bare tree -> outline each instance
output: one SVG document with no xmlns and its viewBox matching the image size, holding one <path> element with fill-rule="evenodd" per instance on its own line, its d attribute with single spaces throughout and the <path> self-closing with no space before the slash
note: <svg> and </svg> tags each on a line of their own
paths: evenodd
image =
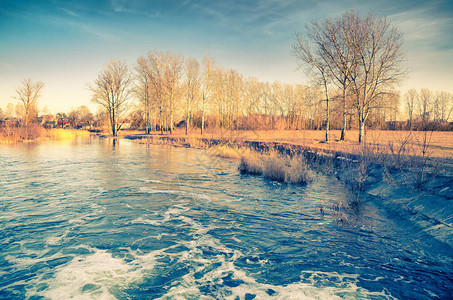
<svg viewBox="0 0 453 300">
<path fill-rule="evenodd" d="M 125 63 L 118 60 L 116 61 L 111 61 L 98 76 L 94 83 L 95 84 L 89 87 L 92 92 L 92 101 L 95 103 L 100 105 L 108 116 L 110 128 L 113 136 L 116 136 L 127 116 L 128 108 L 128 104 L 132 90 L 131 87 L 132 82 L 129 70 Z"/>
<path fill-rule="evenodd" d="M 430 89 L 422 88 L 419 95 L 417 105 L 418 112 L 420 117 L 422 121 L 422 130 L 426 129 L 426 127 L 429 121 L 432 116 L 433 108 L 433 93 Z"/>
<path fill-rule="evenodd" d="M 365 124 L 372 110 L 380 108 L 379 101 L 382 96 L 391 93 L 395 86 L 405 75 L 405 71 L 402 66 L 404 59 L 404 54 L 402 50 L 402 34 L 395 28 L 390 26 L 389 22 L 384 18 L 379 18 L 373 15 L 363 18 L 355 13 L 350 30 L 347 34 L 349 42 L 354 50 L 355 64 L 353 70 L 350 75 L 351 87 L 355 97 L 354 106 L 357 114 L 359 127 L 359 142 L 362 142 L 365 134 Z"/>
<path fill-rule="evenodd" d="M 149 69 L 149 80 L 150 78 L 152 97 L 153 97 L 157 107 L 159 118 L 159 128 L 162 135 L 165 125 L 164 126 L 165 103 L 165 76 L 164 69 L 166 57 L 162 52 L 150 51 L 147 56 Z"/>
<path fill-rule="evenodd" d="M 79 125 L 92 125 L 94 121 L 94 117 L 93 115 L 87 106 L 81 106 L 79 107 L 71 110 L 68 114 L 67 118 L 73 128 Z"/>
<path fill-rule="evenodd" d="M 342 92 L 342 126 L 340 140 L 344 140 L 345 136 L 347 109 L 347 94 L 348 86 L 350 82 L 349 77 L 354 68 L 355 54 L 349 41 L 347 35 L 351 28 L 355 12 L 351 11 L 344 14 L 339 19 L 326 19 L 320 23 L 315 21 L 306 25 L 307 38 L 307 42 L 311 42 L 313 46 L 313 56 L 318 60 L 318 64 L 324 69 L 323 71 L 327 78 L 331 78 L 331 82 L 335 84 Z M 296 33 L 296 38 L 300 47 L 302 36 Z M 322 81 L 326 80 L 321 77 Z"/>
<path fill-rule="evenodd" d="M 202 62 L 202 96 L 201 119 L 201 135 L 203 134 L 205 126 L 205 117 L 207 106 L 207 101 L 217 84 L 215 73 L 217 68 L 214 60 L 211 56 L 206 56 Z"/>
<path fill-rule="evenodd" d="M 315 29 L 309 30 L 307 38 L 303 38 L 300 34 L 296 34 L 296 42 L 293 46 L 293 52 L 299 64 L 299 67 L 312 66 L 306 70 L 308 74 L 313 74 L 313 67 L 317 73 L 313 78 L 317 78 L 317 82 L 323 86 L 324 90 L 326 105 L 326 128 L 325 141 L 329 140 L 330 119 L 329 96 L 329 83 L 331 82 L 328 62 L 329 60 L 326 53 L 323 48 L 323 41 L 318 35 L 320 34 L 318 30 Z"/>
<path fill-rule="evenodd" d="M 34 82 L 30 79 L 24 79 L 16 90 L 16 95 L 14 98 L 20 101 L 20 110 L 22 114 L 22 118 L 25 126 L 27 126 L 33 117 L 37 115 L 37 104 L 38 100 L 41 95 L 42 90 L 44 86 L 44 83 L 40 81 Z"/>
<path fill-rule="evenodd" d="M 186 60 L 185 66 L 186 88 L 186 136 L 188 133 L 189 129 L 191 126 L 193 110 L 194 103 L 199 96 L 200 88 L 200 76 L 199 65 L 198 61 L 194 58 L 190 58 Z"/>
<path fill-rule="evenodd" d="M 137 60 L 137 65 L 135 66 L 137 83 L 135 88 L 135 92 L 137 96 L 141 101 L 143 105 L 144 109 L 145 117 L 145 130 L 146 134 L 150 134 L 150 99 L 151 77 L 149 67 L 147 61 L 144 57 L 140 56 Z"/>
<path fill-rule="evenodd" d="M 171 134 L 173 132 L 174 120 L 175 104 L 177 91 L 179 87 L 179 82 L 181 77 L 182 69 L 184 63 L 184 59 L 180 54 L 174 55 L 167 52 L 166 57 L 167 55 L 165 70 L 165 84 L 167 96 L 168 105 L 169 113 L 169 122 L 168 126 Z"/>
<path fill-rule="evenodd" d="M 6 118 L 10 119 L 14 118 L 15 110 L 14 105 L 12 103 L 8 103 L 6 107 L 5 116 Z"/>
<path fill-rule="evenodd" d="M 413 118 L 415 110 L 415 106 L 418 101 L 418 94 L 416 90 L 414 89 L 410 89 L 405 93 L 404 97 L 405 103 L 405 107 L 409 118 L 409 122 L 408 126 L 409 130 L 413 130 Z"/>
<path fill-rule="evenodd" d="M 453 98 L 452 94 L 449 93 L 444 91 L 438 91 L 435 93 L 434 100 L 434 118 L 442 122 L 447 122 L 453 109 Z"/>
</svg>

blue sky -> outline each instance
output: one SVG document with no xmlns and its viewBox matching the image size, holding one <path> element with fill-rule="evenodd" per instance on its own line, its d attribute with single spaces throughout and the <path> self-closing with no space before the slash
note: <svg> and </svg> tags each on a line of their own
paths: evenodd
<svg viewBox="0 0 453 300">
<path fill-rule="evenodd" d="M 212 55 L 221 66 L 235 69 L 246 76 L 253 76 L 266 81 L 277 80 L 290 83 L 308 83 L 303 73 L 296 71 L 296 64 L 291 55 L 291 46 L 294 41 L 294 32 L 303 32 L 305 24 L 313 20 L 337 16 L 352 8 L 364 15 L 370 13 L 386 17 L 404 33 L 407 64 L 411 72 L 401 88 L 403 92 L 409 88 L 426 88 L 453 92 L 453 0 L 427 1 L 396 0 L 330 1 L 300 0 L 280 1 L 276 0 L 230 1 L 187 0 L 183 1 L 108 0 L 94 1 L 85 0 L 53 1 L 0 0 L 0 108 L 5 109 L 8 102 L 17 103 L 13 98 L 15 88 L 24 77 L 44 81 L 46 85 L 40 103 L 41 109 L 47 106 L 50 112 L 67 111 L 81 105 L 90 105 L 90 93 L 86 87 L 110 59 L 121 59 L 132 65 L 139 55 L 146 55 L 149 50 L 167 50 L 200 59 L 207 54 Z"/>
</svg>

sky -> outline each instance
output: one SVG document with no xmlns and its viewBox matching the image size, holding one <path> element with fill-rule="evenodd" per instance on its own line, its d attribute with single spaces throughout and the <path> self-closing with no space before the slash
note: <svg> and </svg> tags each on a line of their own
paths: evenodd
<svg viewBox="0 0 453 300">
<path fill-rule="evenodd" d="M 221 67 L 234 69 L 247 77 L 252 76 L 263 81 L 308 84 L 309 80 L 298 68 L 291 51 L 295 32 L 304 33 L 306 23 L 316 20 L 339 16 L 351 8 L 363 16 L 370 13 L 387 19 L 404 34 L 404 49 L 407 59 L 406 64 L 410 72 L 401 86 L 402 93 L 411 88 L 425 88 L 453 92 L 453 0 L 420 1 L 416 0 L 365 0 L 359 1 L 337 0 L 231 0 L 227 1 L 207 0 L 100 0 L 96 1 L 86 0 L 0 0 L 0 108 L 5 109 L 8 103 L 18 103 L 14 98 L 15 88 L 26 78 L 46 83 L 39 101 L 39 109 L 52 113 L 67 112 L 82 105 L 88 105 L 94 112 L 96 108 L 91 102 L 91 94 L 87 87 L 111 59 L 120 59 L 132 66 L 138 57 L 154 50 L 170 51 L 201 60 L 206 55 L 211 55 Z"/>
</svg>

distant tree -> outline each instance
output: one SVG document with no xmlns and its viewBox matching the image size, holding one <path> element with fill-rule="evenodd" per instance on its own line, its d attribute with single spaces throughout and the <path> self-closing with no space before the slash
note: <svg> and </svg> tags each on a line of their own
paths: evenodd
<svg viewBox="0 0 453 300">
<path fill-rule="evenodd" d="M 42 110 L 42 114 L 45 115 L 46 115 L 50 114 L 47 104 Z"/>
<path fill-rule="evenodd" d="M 78 108 L 79 120 L 80 122 L 85 125 L 92 125 L 94 122 L 94 116 L 93 114 L 87 106 L 81 106 Z"/>
<path fill-rule="evenodd" d="M 6 107 L 5 116 L 5 118 L 11 119 L 14 118 L 15 114 L 15 108 L 13 104 L 12 103 L 8 103 Z"/>
<path fill-rule="evenodd" d="M 447 122 L 450 117 L 451 113 L 453 109 L 453 95 L 447 92 L 443 91 L 438 91 L 435 93 L 434 100 L 434 118 L 439 121 L 443 122 Z"/>
<path fill-rule="evenodd" d="M 110 127 L 113 136 L 116 136 L 127 116 L 128 110 L 128 106 L 130 98 L 132 85 L 131 75 L 126 64 L 120 61 L 111 61 L 98 76 L 94 83 L 95 84 L 89 87 L 92 92 L 92 101 L 101 106 L 108 117 Z"/>
<path fill-rule="evenodd" d="M 76 109 L 72 109 L 68 114 L 68 120 L 70 124 L 71 127 L 75 127 L 77 124 L 79 120 L 79 114 L 77 110 Z"/>
<path fill-rule="evenodd" d="M 217 67 L 213 58 L 209 56 L 205 56 L 202 62 L 202 77 L 201 81 L 202 91 L 201 117 L 201 135 L 203 134 L 205 126 L 205 118 L 207 106 L 207 100 L 210 99 L 211 95 L 215 89 L 217 85 L 216 75 L 216 71 Z"/>
<path fill-rule="evenodd" d="M 109 124 L 108 115 L 104 109 L 103 107 L 99 106 L 96 111 L 94 117 L 94 123 L 96 127 L 101 128 L 105 127 L 109 127 Z"/>
<path fill-rule="evenodd" d="M 432 115 L 433 109 L 433 97 L 434 95 L 432 91 L 426 88 L 422 88 L 419 94 L 417 105 L 418 113 L 422 121 L 422 129 L 424 130 L 428 124 L 429 121 Z"/>
<path fill-rule="evenodd" d="M 164 53 L 155 51 L 150 51 L 147 56 L 148 64 L 148 74 L 151 88 L 150 97 L 152 97 L 156 103 L 156 107 L 158 115 L 159 123 L 159 128 L 162 135 L 165 126 L 166 112 L 167 110 L 165 105 L 166 103 L 165 99 L 166 95 L 165 82 L 165 73 L 164 68 L 166 64 L 166 57 L 167 57 Z"/>
<path fill-rule="evenodd" d="M 151 129 L 150 122 L 150 116 L 151 104 L 150 100 L 151 92 L 150 93 L 151 85 L 151 78 L 150 69 L 147 61 L 145 57 L 141 56 L 137 59 L 137 64 L 135 68 L 136 72 L 137 83 L 135 88 L 135 92 L 139 100 L 141 101 L 144 108 L 144 112 L 145 118 L 144 122 L 145 126 L 145 131 L 148 135 Z"/>
<path fill-rule="evenodd" d="M 409 130 L 412 130 L 413 126 L 413 119 L 415 110 L 415 106 L 418 101 L 418 94 L 416 90 L 414 89 L 410 89 L 405 93 L 404 98 L 405 108 L 409 118 L 409 121 L 408 126 Z"/>
<path fill-rule="evenodd" d="M 131 114 L 130 117 L 131 124 L 131 128 L 142 128 L 142 127 L 145 123 L 145 118 L 144 120 L 143 115 L 140 108 L 136 107 L 138 108 L 133 109 Z"/>
<path fill-rule="evenodd" d="M 174 120 L 175 108 L 175 104 L 179 87 L 180 79 L 182 74 L 182 70 L 184 62 L 184 58 L 180 54 L 174 55 L 167 53 L 167 64 L 165 70 L 165 84 L 167 96 L 168 105 L 169 113 L 169 122 L 168 126 L 171 134 L 173 132 Z"/>
<path fill-rule="evenodd" d="M 67 118 L 70 123 L 71 127 L 76 127 L 79 123 L 83 125 L 92 125 L 94 121 L 94 117 L 93 115 L 87 106 L 80 106 L 79 108 L 73 109 L 68 113 Z"/>
<path fill-rule="evenodd" d="M 21 124 L 25 125 L 26 124 L 24 120 L 24 118 L 25 114 L 23 105 L 21 103 L 17 103 L 15 107 L 15 115 L 19 118 L 23 120 L 23 123 Z"/>
<path fill-rule="evenodd" d="M 241 75 L 237 71 L 230 69 L 224 73 L 224 80 L 219 81 L 219 85 L 222 84 L 223 86 L 223 90 L 225 94 L 223 106 L 223 110 L 222 123 L 225 128 L 232 129 L 236 129 L 238 119 L 243 115 L 243 109 L 244 104 L 242 100 L 243 84 L 243 80 Z"/>
<path fill-rule="evenodd" d="M 194 58 L 190 58 L 186 60 L 184 71 L 185 69 L 186 85 L 186 135 L 187 135 L 191 126 L 193 111 L 194 106 L 195 102 L 199 96 L 200 90 L 200 70 L 198 61 Z"/>
<path fill-rule="evenodd" d="M 44 83 L 39 81 L 34 83 L 31 79 L 24 79 L 21 83 L 16 90 L 16 95 L 14 98 L 18 100 L 21 106 L 20 113 L 21 111 L 21 116 L 25 126 L 27 126 L 32 119 L 36 116 L 38 111 L 37 108 L 38 100 L 41 95 L 42 90 L 44 86 Z"/>
</svg>

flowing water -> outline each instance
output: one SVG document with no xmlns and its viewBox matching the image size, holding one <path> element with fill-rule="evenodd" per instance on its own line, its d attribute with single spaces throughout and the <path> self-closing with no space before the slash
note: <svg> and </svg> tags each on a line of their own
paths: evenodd
<svg viewBox="0 0 453 300">
<path fill-rule="evenodd" d="M 238 173 L 236 161 L 209 156 L 206 151 L 191 149 L 141 145 L 125 140 L 115 141 L 93 138 L 88 140 L 20 146 L 0 146 L 0 299 L 68 299 L 224 299 L 420 299 L 453 297 L 452 249 L 436 242 L 395 216 L 366 203 L 358 210 L 342 216 L 343 222 L 332 208 L 345 200 L 347 194 L 343 186 L 329 177 L 320 176 L 307 186 L 290 186 Z"/>
</svg>

